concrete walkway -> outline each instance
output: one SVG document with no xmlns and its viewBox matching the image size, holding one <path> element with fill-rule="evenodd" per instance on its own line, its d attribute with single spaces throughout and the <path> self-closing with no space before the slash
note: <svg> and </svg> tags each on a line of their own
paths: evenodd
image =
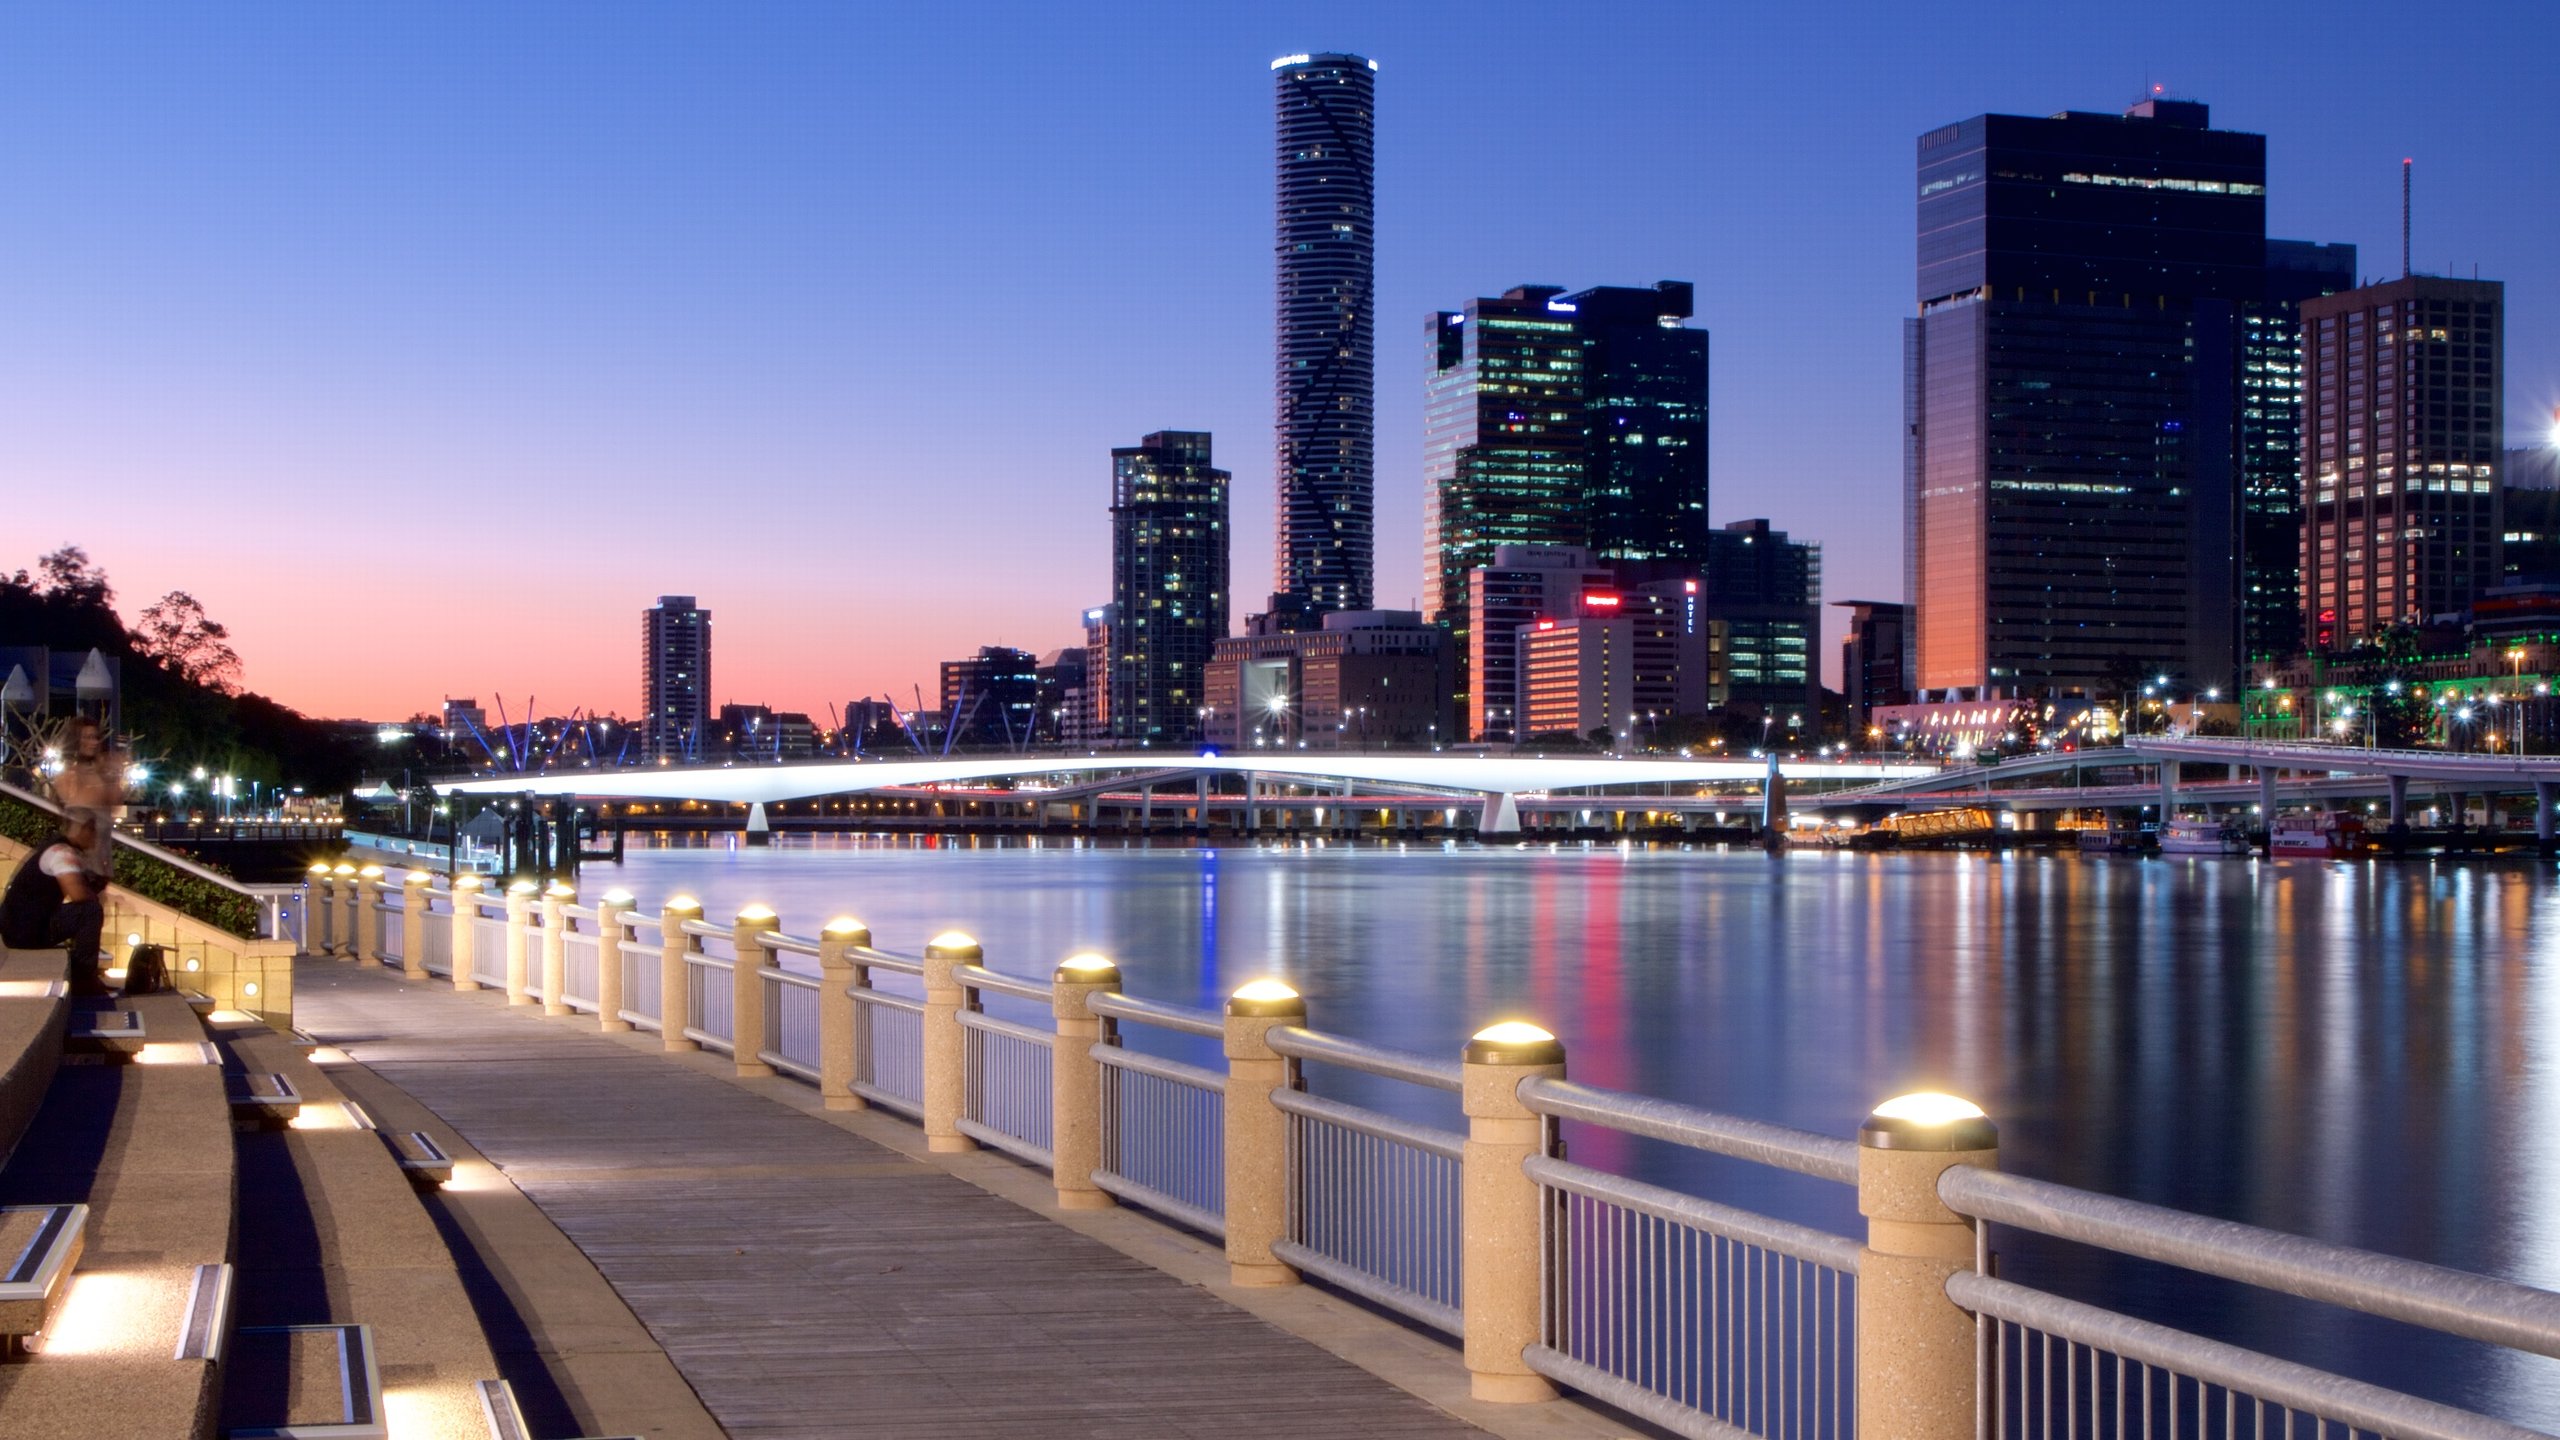
<svg viewBox="0 0 2560 1440">
<path fill-rule="evenodd" d="M 1071 1226 L 756 1090 L 686 1062 L 595 1031 L 592 1020 L 546 1020 L 495 995 L 405 983 L 394 973 L 321 960 L 297 967 L 297 1021 L 437 1113 L 531 1199 L 595 1264 L 731 1437 L 1197 1436 L 1452 1437 L 1484 1433 L 1329 1351 Z M 1347 1329 L 1380 1324 L 1343 1306 Z"/>
</svg>

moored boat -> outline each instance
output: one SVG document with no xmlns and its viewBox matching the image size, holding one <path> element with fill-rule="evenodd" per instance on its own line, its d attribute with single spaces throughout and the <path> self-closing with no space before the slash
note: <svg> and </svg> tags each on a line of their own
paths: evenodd
<svg viewBox="0 0 2560 1440">
<path fill-rule="evenodd" d="M 2326 811 L 2280 816 L 2273 825 L 2269 849 L 2272 855 L 2335 858 L 2356 854 L 2364 848 L 2364 835 L 2362 821 L 2353 815 Z"/>
<path fill-rule="evenodd" d="M 2246 855 L 2250 848 L 2248 836 L 2231 820 L 2195 819 L 2172 819 L 2160 832 L 2160 849 L 2165 854 L 2193 854 Z"/>
</svg>

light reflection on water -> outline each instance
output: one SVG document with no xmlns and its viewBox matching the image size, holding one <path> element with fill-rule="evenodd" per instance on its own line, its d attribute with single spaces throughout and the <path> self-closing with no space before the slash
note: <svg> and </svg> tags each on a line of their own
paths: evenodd
<svg viewBox="0 0 2560 1440">
<path fill-rule="evenodd" d="M 643 904 L 689 889 L 715 918 L 762 900 L 798 935 L 852 912 L 894 951 L 952 925 L 979 936 L 994 968 L 1038 976 L 1079 948 L 1112 954 L 1134 994 L 1209 1007 L 1248 978 L 1277 972 L 1306 993 L 1315 1026 L 1424 1053 L 1454 1056 L 1468 1033 L 1497 1018 L 1532 1018 L 1565 1039 L 1575 1079 L 1844 1136 L 1875 1101 L 1911 1088 L 1949 1089 L 1980 1101 L 2002 1126 L 2005 1167 L 2079 1186 L 2560 1288 L 2560 909 L 2560 885 L 2547 867 L 2016 855 L 1705 852 L 1608 848 L 1107 849 L 932 847 L 823 839 L 775 849 L 633 850 L 624 865 L 591 867 L 583 888 L 627 885 Z M 2427 1394 L 2488 1399 L 2523 1423 L 2560 1423 L 2560 1364 L 2484 1359 L 2353 1318 L 2267 1301 L 2003 1235 L 2011 1278 L 2124 1296 L 2152 1316 Z M 1855 1210 L 1841 1188 L 1766 1176 L 1611 1134 L 1574 1132 L 1574 1158 L 1855 1232 Z M 1326 1087 L 1365 1103 L 1451 1124 L 1438 1099 L 1352 1078 Z"/>
</svg>

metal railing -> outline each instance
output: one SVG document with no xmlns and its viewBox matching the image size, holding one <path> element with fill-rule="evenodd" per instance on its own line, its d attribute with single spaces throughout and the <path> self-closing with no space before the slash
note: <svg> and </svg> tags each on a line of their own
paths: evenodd
<svg viewBox="0 0 2560 1440">
<path fill-rule="evenodd" d="M 1465 1136 L 1305 1092 L 1300 1067 L 1308 1059 L 1451 1093 L 1460 1089 L 1460 1067 L 1297 1027 L 1281 1027 L 1269 1032 L 1270 1048 L 1291 1060 L 1291 1087 L 1274 1093 L 1271 1102 L 1290 1118 L 1288 1215 L 1284 1239 L 1272 1247 L 1291 1266 L 1452 1335 L 1463 1334 L 1460 1285 L 1461 1175 Z"/>
<path fill-rule="evenodd" d="M 820 1084 L 820 999 L 824 983 L 817 976 L 780 969 L 780 957 L 789 954 L 815 960 L 817 945 L 774 934 L 760 936 L 761 947 L 772 962 L 760 968 L 760 983 L 764 986 L 763 1003 L 764 1032 L 756 1055 L 779 1072 Z"/>
<path fill-rule="evenodd" d="M 1551 1154 L 1530 1157 L 1524 1168 L 1544 1193 L 1546 1267 L 1541 1341 L 1524 1357 L 1538 1372 L 1684 1434 L 1849 1436 L 1855 1433 L 1855 1281 L 1861 1246 L 1845 1237 L 1572 1163 Z M 1855 1146 L 1823 1137 L 1558 1080 L 1534 1079 L 1520 1087 L 1520 1100 L 1534 1113 L 1832 1180 L 1855 1179 Z"/>
<path fill-rule="evenodd" d="M 1099 1163 L 1091 1178 L 1106 1193 L 1214 1236 L 1224 1235 L 1224 1095 L 1227 1078 L 1222 1072 L 1124 1048 L 1125 1027 L 1131 1023 L 1204 1038 L 1223 1035 L 1223 1018 L 1213 1012 L 1153 1003 L 1106 993 L 1090 999 L 1090 1009 L 1103 1018 L 1104 1038 L 1090 1050 L 1100 1067 Z"/>
<path fill-rule="evenodd" d="M 1859 1428 L 1861 1357 L 1937 1325 L 1934 1355 L 1970 1350 L 1959 1372 L 1933 1376 L 1975 1440 L 2530 1439 L 2517 1424 L 2153 1322 L 1990 1264 L 1998 1226 L 2533 1356 L 2560 1358 L 2560 1294 L 1998 1172 L 1993 1131 L 1974 1152 L 1866 1144 L 1571 1082 L 1545 1060 L 1435 1060 L 1272 1019 L 1254 1022 L 1088 987 L 1069 1053 L 1058 987 L 971 964 L 765 932 L 740 956 L 733 929 L 687 918 L 671 953 L 659 919 L 563 908 L 582 928 L 561 934 L 569 995 L 593 998 L 605 956 L 621 964 L 623 1018 L 648 1029 L 664 1023 L 660 976 L 678 955 L 689 1039 L 815 1084 L 839 1076 L 852 1095 L 1053 1170 L 1081 1096 L 1097 1105 L 1059 1191 L 1077 1182 L 1224 1241 L 1239 1267 L 1290 1268 L 1452 1336 L 1517 1352 L 1513 1378 L 1553 1380 L 1686 1436 L 1849 1440 Z M 1574 1161 L 1564 1153 L 1568 1125 L 1822 1186 L 1899 1184 L 1927 1213 L 1876 1222 L 1861 1240 Z M 509 920 L 464 897 L 473 974 L 503 984 Z M 1536 1267 L 1516 1314 L 1468 1280 L 1495 1262 Z M 1226 1069 L 1191 1062 L 1202 1040 L 1221 1040 L 1231 1068 L 1258 1056 L 1247 1092 Z M 421 892 L 425 965 L 454 928 Z M 1345 1076 L 1364 1105 L 1307 1086 L 1307 1069 Z M 1477 1224 L 1519 1224 L 1492 1259 Z M 754 1035 L 737 1034 L 737 1007 L 762 1001 Z M 1463 1112 L 1464 1132 L 1408 1116 Z M 1237 1138 L 1229 1117 L 1251 1116 L 1261 1142 Z M 1496 1219 L 1471 1208 L 1497 1190 Z M 1924 1246 L 1904 1232 L 1937 1226 Z"/>
<path fill-rule="evenodd" d="M 851 1090 L 871 1103 L 912 1118 L 921 1118 L 923 1103 L 923 1004 L 920 998 L 881 990 L 876 986 L 874 971 L 921 978 L 923 966 L 915 960 L 872 949 L 852 951 L 853 981 L 847 993 L 854 1006 Z"/>
<path fill-rule="evenodd" d="M 470 922 L 471 948 L 471 966 L 469 978 L 483 985 L 501 987 L 506 983 L 506 951 L 509 922 L 503 911 L 494 917 L 476 903 Z"/>
<path fill-rule="evenodd" d="M 685 955 L 685 971 L 688 983 L 687 1012 L 691 1021 L 682 1031 L 683 1037 L 722 1053 L 735 1053 L 733 957 L 699 949 Z M 682 927 L 686 935 L 726 946 L 734 937 L 730 929 L 702 921 L 683 921 Z"/>
<path fill-rule="evenodd" d="M 1045 1168 L 1052 1163 L 1052 1048 L 1055 1038 L 1051 1031 L 985 1014 L 983 996 L 993 993 L 1036 1002 L 1045 1009 L 1050 1001 L 1050 985 L 1006 975 L 974 964 L 955 967 L 965 996 L 957 1020 L 964 1030 L 963 1111 L 956 1124 L 961 1134 Z"/>
<path fill-rule="evenodd" d="M 616 945 L 623 971 L 623 1006 L 619 1018 L 642 1030 L 660 1031 L 664 1012 L 662 1000 L 662 923 L 654 918 L 626 914 L 620 923 L 627 933 Z"/>
<path fill-rule="evenodd" d="M 591 1013 L 599 1008 L 602 938 L 597 928 L 598 920 L 593 911 L 571 911 L 570 916 L 579 928 L 564 931 L 553 938 L 562 948 L 564 978 L 562 1002 L 579 1011 Z"/>
</svg>

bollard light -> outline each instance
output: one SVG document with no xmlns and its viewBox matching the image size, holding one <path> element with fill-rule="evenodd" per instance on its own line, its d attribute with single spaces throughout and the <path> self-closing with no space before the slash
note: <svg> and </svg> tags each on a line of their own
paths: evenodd
<svg viewBox="0 0 2560 1440">
<path fill-rule="evenodd" d="M 1058 982 L 1076 984 L 1098 984 L 1116 979 L 1119 973 L 1116 963 L 1098 952 L 1082 952 L 1065 958 L 1057 967 L 1053 979 Z"/>
<path fill-rule="evenodd" d="M 868 927 L 859 919 L 849 916 L 839 916 L 827 922 L 822 933 L 831 938 L 843 939 L 857 935 L 868 936 Z"/>
<path fill-rule="evenodd" d="M 525 895 L 529 896 L 536 893 L 539 887 L 531 879 L 521 879 L 511 883 L 508 887 L 508 894 L 513 895 Z"/>
<path fill-rule="evenodd" d="M 689 895 L 678 895 L 666 901 L 663 908 L 670 911 L 699 912 L 702 907 L 698 899 Z"/>
<path fill-rule="evenodd" d="M 460 891 L 477 891 L 485 888 L 485 881 L 478 875 L 466 874 L 456 878 L 453 884 L 453 888 Z"/>
<path fill-rule="evenodd" d="M 776 912 L 769 907 L 760 903 L 751 903 L 737 912 L 737 919 L 743 922 L 759 923 L 776 919 Z"/>
<path fill-rule="evenodd" d="M 1227 1006 L 1228 1015 L 1242 1017 L 1305 1014 L 1306 1008 L 1302 995 L 1284 981 L 1276 978 L 1264 978 L 1249 982 L 1232 993 Z"/>
<path fill-rule="evenodd" d="M 626 889 L 616 888 L 607 891 L 603 897 L 605 903 L 620 906 L 628 906 L 634 903 L 634 895 Z"/>
<path fill-rule="evenodd" d="M 425 885 L 432 884 L 434 877 L 432 873 L 422 870 L 413 869 L 405 872 L 402 882 L 406 885 Z"/>
<path fill-rule="evenodd" d="M 359 869 L 357 873 L 362 877 L 369 880 L 377 880 L 385 874 L 384 867 L 376 864 L 367 864 Z"/>
<path fill-rule="evenodd" d="M 966 952 L 978 952 L 982 949 L 975 938 L 967 933 L 954 929 L 938 933 L 928 941 L 928 951 L 956 955 Z"/>
<path fill-rule="evenodd" d="M 550 899 L 565 901 L 575 897 L 575 888 L 563 882 L 555 880 L 543 890 L 543 894 Z"/>
<path fill-rule="evenodd" d="M 1536 1025 L 1522 1021 L 1505 1021 L 1484 1028 L 1470 1038 L 1462 1058 L 1468 1063 L 1502 1065 L 1547 1065 L 1562 1064 L 1565 1050 L 1554 1034 Z"/>
<path fill-rule="evenodd" d="M 315 862 L 309 868 L 307 874 L 316 877 L 328 876 L 331 872 L 331 866 L 326 862 Z"/>
<path fill-rule="evenodd" d="M 356 867 L 351 863 L 341 862 L 330 868 L 334 876 L 343 877 L 352 876 L 357 873 Z"/>
<path fill-rule="evenodd" d="M 1978 1104 L 1945 1092 L 1925 1091 L 1908 1093 L 1887 1100 L 1874 1109 L 1860 1130 L 1860 1144 L 1876 1149 L 1938 1151 L 1990 1150 L 1998 1145 L 1997 1128 Z"/>
</svg>

